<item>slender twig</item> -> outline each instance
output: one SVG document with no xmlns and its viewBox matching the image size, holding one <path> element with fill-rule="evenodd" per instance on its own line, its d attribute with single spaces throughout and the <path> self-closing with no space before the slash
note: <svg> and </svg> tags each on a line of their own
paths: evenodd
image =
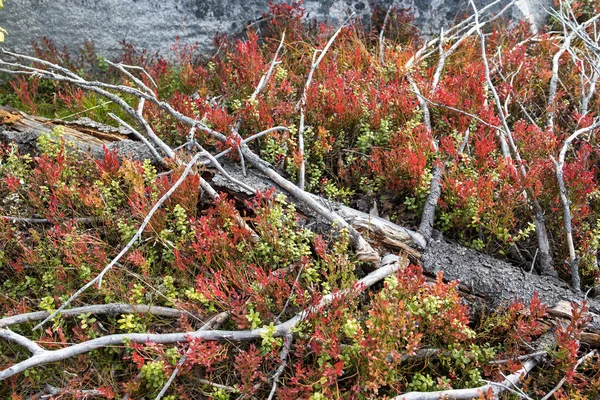
<svg viewBox="0 0 600 400">
<path fill-rule="evenodd" d="M 547 400 L 551 398 L 564 384 L 567 380 L 566 376 L 560 380 L 558 384 L 543 397 L 539 400 Z M 591 352 L 580 358 L 572 369 L 572 372 L 575 372 L 579 366 L 583 363 L 588 359 L 596 355 L 596 350 L 592 350 Z"/>
<path fill-rule="evenodd" d="M 53 386 L 47 383 L 44 388 L 44 393 L 47 393 L 49 396 L 42 395 L 38 398 L 45 398 L 51 396 L 58 396 L 68 394 L 74 395 L 76 399 L 77 398 L 86 398 L 98 396 L 99 397 L 105 397 L 105 395 L 102 391 L 95 389 L 72 389 L 60 388 Z"/>
<path fill-rule="evenodd" d="M 489 364 L 494 365 L 498 365 L 505 364 L 510 362 L 514 362 L 516 360 L 522 361 L 525 360 L 535 357 L 544 356 L 547 354 L 547 351 L 539 351 L 533 353 L 524 355 L 509 359 L 499 360 L 494 360 L 489 362 Z"/>
<path fill-rule="evenodd" d="M 567 191 L 563 173 L 567 150 L 574 140 L 581 135 L 596 129 L 600 128 L 600 119 L 596 119 L 594 123 L 588 127 L 579 129 L 567 138 L 564 142 L 559 154 L 558 161 L 553 158 L 556 170 L 556 176 L 559 187 L 560 196 L 563 207 L 563 222 L 569 251 L 572 283 L 573 290 L 577 291 L 581 290 L 578 264 L 578 260 L 575 249 L 572 232 L 572 218 L 570 208 L 570 202 L 567 196 Z"/>
<path fill-rule="evenodd" d="M 489 65 L 486 52 L 486 42 L 485 37 L 479 26 L 479 12 L 473 0 L 469 0 L 474 13 L 478 35 L 480 39 L 481 52 L 487 86 L 492 93 L 495 105 L 502 124 L 503 130 L 499 132 L 498 137 L 500 141 L 503 156 L 507 159 L 512 161 L 513 154 L 523 179 L 527 177 L 526 169 L 507 122 L 507 116 L 505 113 L 497 91 L 492 81 Z M 543 212 L 538 200 L 535 196 L 532 201 L 535 219 L 536 231 L 540 253 L 540 270 L 544 275 L 558 276 L 552 264 L 552 257 L 550 245 Z"/>
<path fill-rule="evenodd" d="M 148 213 L 140 226 L 134 235 L 128 243 L 114 259 L 95 277 L 77 291 L 55 311 L 40 323 L 34 327 L 34 330 L 41 328 L 44 324 L 53 318 L 68 306 L 69 304 L 90 287 L 96 284 L 101 285 L 102 279 L 107 272 L 114 267 L 117 262 L 128 252 L 141 237 L 144 230 L 149 223 L 153 215 L 184 181 L 200 157 L 200 152 L 190 161 L 180 177 L 166 193 L 159 199 Z"/>
<path fill-rule="evenodd" d="M 228 179 L 235 184 L 239 186 L 252 194 L 256 193 L 256 189 L 242 182 L 228 174 L 222 166 L 214 156 L 200 146 L 198 146 L 203 153 L 202 156 L 207 157 L 214 166 Z"/>
<path fill-rule="evenodd" d="M 199 339 L 211 341 L 242 341 L 257 340 L 267 333 L 268 327 L 237 331 L 211 330 L 201 330 L 190 332 L 154 334 L 146 333 L 115 334 L 93 339 L 56 350 L 45 350 L 27 359 L 0 371 L 0 381 L 7 379 L 30 368 L 53 362 L 60 361 L 84 354 L 96 349 L 128 342 L 146 343 L 151 342 L 162 344 L 184 342 L 194 339 Z M 299 323 L 304 320 L 310 315 L 318 312 L 332 303 L 336 299 L 351 295 L 360 293 L 389 276 L 408 264 L 407 258 L 401 259 L 395 255 L 387 255 L 381 262 L 380 267 L 355 283 L 350 289 L 323 296 L 319 303 L 304 310 L 285 322 L 275 325 L 274 337 L 285 337 Z M 3 328 L 0 332 L 6 332 Z"/>
<path fill-rule="evenodd" d="M 61 120 L 65 120 L 68 118 L 74 117 L 98 108 L 103 107 L 107 105 L 112 103 L 112 101 L 106 101 L 99 104 L 88 108 L 78 112 L 60 118 Z"/>
<path fill-rule="evenodd" d="M 109 116 L 131 132 L 140 140 L 145 144 L 157 161 L 162 162 L 162 156 L 158 152 L 154 146 L 139 132 L 113 113 L 108 113 Z"/>
<path fill-rule="evenodd" d="M 186 352 L 181 358 L 175 367 L 172 373 L 167 381 L 161 390 L 156 397 L 155 400 L 160 400 L 164 396 L 174 380 L 178 374 L 180 370 L 183 365 L 187 360 L 188 356 Z"/>
<path fill-rule="evenodd" d="M 0 216 L 0 218 L 9 221 L 13 223 L 34 224 L 53 224 L 54 222 L 48 219 L 44 218 L 29 218 L 9 216 Z M 91 223 L 99 221 L 99 219 L 95 217 L 83 217 L 81 218 L 64 219 L 67 221 L 74 221 L 78 223 Z"/>
<path fill-rule="evenodd" d="M 254 101 L 267 84 L 274 70 L 275 66 L 279 65 L 282 61 L 278 61 L 279 54 L 284 45 L 285 39 L 285 32 L 283 32 L 279 45 L 276 51 L 269 68 L 267 72 L 262 76 L 258 84 L 253 93 L 250 97 L 250 102 Z"/>
<path fill-rule="evenodd" d="M 564 33 L 563 40 L 563 44 L 553 57 L 552 62 L 552 74 L 550 82 L 547 104 L 547 120 L 546 125 L 549 130 L 553 131 L 554 129 L 555 101 L 558 84 L 559 61 L 562 56 L 569 47 L 572 40 L 575 35 L 575 31 L 571 32 L 571 34 L 567 34 L 567 28 L 565 23 L 563 21 L 563 29 Z"/>
<path fill-rule="evenodd" d="M 385 66 L 385 31 L 389 18 L 391 12 L 395 4 L 391 4 L 388 8 L 383 22 L 379 36 L 379 57 L 381 66 Z"/>
<path fill-rule="evenodd" d="M 506 117 L 503 111 L 499 97 L 491 78 L 490 69 L 487 57 L 485 36 L 481 30 L 479 23 L 479 12 L 473 0 L 469 0 L 474 12 L 476 31 L 477 35 L 480 37 L 481 53 L 482 59 L 484 66 L 485 78 L 489 89 L 492 93 L 504 131 L 498 135 L 501 145 L 502 152 L 505 158 L 512 159 L 509 148 L 505 138 L 510 138 L 510 129 L 507 123 Z"/>
<path fill-rule="evenodd" d="M 301 159 L 301 163 L 299 171 L 299 180 L 298 187 L 303 191 L 305 187 L 305 165 L 304 142 L 305 117 L 307 102 L 307 97 L 308 91 L 313 79 L 313 75 L 321 62 L 323 60 L 329 49 L 346 24 L 345 22 L 332 36 L 322 50 L 315 50 L 313 56 L 309 73 L 306 81 L 304 87 L 301 99 L 298 105 L 300 112 L 300 122 L 298 132 L 298 143 L 299 155 Z M 317 53 L 320 56 L 317 58 Z"/>
<path fill-rule="evenodd" d="M 482 119 L 476 115 L 452 106 L 447 105 L 440 103 L 435 102 L 431 100 L 419 93 L 413 91 L 416 95 L 424 101 L 436 107 L 445 108 L 452 111 L 462 114 L 471 118 L 490 128 L 498 131 L 502 131 L 502 127 L 497 126 L 490 123 Z"/>
<path fill-rule="evenodd" d="M 107 63 L 120 71 L 127 76 L 133 80 L 135 84 L 150 95 L 154 95 L 154 92 L 146 85 L 139 79 L 125 68 L 125 65 L 118 63 L 114 63 L 109 60 L 106 60 Z M 156 85 L 152 79 L 152 82 L 156 88 Z M 146 73 L 148 77 L 152 78 Z M 143 69 L 141 70 L 146 72 Z"/>
<path fill-rule="evenodd" d="M 210 318 L 203 326 L 199 328 L 199 331 L 206 330 L 211 330 L 223 324 L 228 317 L 229 319 L 229 312 L 222 312 Z M 135 382 L 139 382 L 143 377 L 141 372 L 136 375 L 134 379 Z M 130 400 L 130 394 L 128 393 L 123 396 L 120 400 Z M 199 381 L 204 384 L 211 384 L 212 382 L 200 379 Z M 191 349 L 188 349 L 183 357 L 187 357 Z"/>
<path fill-rule="evenodd" d="M 103 314 L 113 315 L 120 314 L 141 313 L 173 318 L 178 318 L 185 314 L 188 314 L 188 312 L 172 308 L 140 304 L 133 305 L 120 303 L 108 303 L 110 304 L 92 305 L 64 310 L 60 312 L 61 317 L 65 318 L 70 317 L 74 317 L 87 313 L 96 315 Z M 18 324 L 41 320 L 49 316 L 51 313 L 44 311 L 25 313 L 0 319 L 0 328 L 4 328 Z"/>
<path fill-rule="evenodd" d="M 284 343 L 280 353 L 280 358 L 281 362 L 272 379 L 273 382 L 271 390 L 267 400 L 272 400 L 276 392 L 277 386 L 279 382 L 279 379 L 285 369 L 287 365 L 288 357 L 293 341 L 293 336 L 291 332 L 288 332 L 284 337 Z"/>
</svg>

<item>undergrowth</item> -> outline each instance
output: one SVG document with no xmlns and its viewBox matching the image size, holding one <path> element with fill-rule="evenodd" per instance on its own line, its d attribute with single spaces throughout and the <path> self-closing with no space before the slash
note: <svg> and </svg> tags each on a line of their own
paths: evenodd
<svg viewBox="0 0 600 400">
<path fill-rule="evenodd" d="M 206 319 L 226 310 L 230 317 L 220 329 L 254 329 L 287 320 L 327 295 L 349 289 L 365 272 L 351 254 L 348 233 L 323 237 L 303 227 L 295 208 L 273 192 L 261 193 L 242 206 L 223 194 L 214 204 L 201 199 L 198 175 L 191 175 L 156 214 L 124 262 L 104 278 L 102 286 L 80 296 L 74 304 L 133 303 L 174 307 L 187 311 L 177 321 L 144 314 L 82 315 L 77 318 L 58 318 L 31 338 L 51 349 L 111 333 L 193 331 Z M 388 398 L 406 391 L 427 391 L 475 387 L 518 370 L 522 364 L 514 358 L 530 352 L 529 344 L 550 328 L 542 323 L 547 310 L 535 297 L 530 304 L 519 303 L 470 323 L 469 311 L 459 298 L 456 282 L 427 282 L 421 267 L 411 264 L 365 295 L 347 296 L 300 323 L 277 395 L 281 399 Z M 393 10 L 386 33 L 385 63 L 379 62 L 378 37 L 382 22 L 381 9 L 368 26 L 356 21 L 344 28 L 317 71 L 307 94 L 306 136 L 307 190 L 356 206 L 377 203 L 381 215 L 404 225 L 417 225 L 437 158 L 419 106 L 406 78 L 409 71 L 424 93 L 428 93 L 436 55 L 406 72 L 405 63 L 423 43 L 405 11 Z M 525 23 L 509 28 L 500 21 L 488 30 L 487 45 L 500 74 L 511 75 L 510 81 L 496 80 L 528 177 L 517 175 L 498 150 L 495 130 L 449 108 L 432 107 L 433 131 L 448 162 L 435 225 L 446 235 L 476 249 L 525 265 L 535 259 L 535 230 L 525 193 L 533 193 L 545 211 L 559 273 L 566 278 L 568 251 L 563 241 L 561 205 L 552 162 L 565 138 L 577 128 L 591 124 L 599 106 L 593 97 L 588 114 L 580 116 L 575 94 L 581 90 L 576 63 L 562 69 L 555 131 L 540 130 L 554 47 L 551 34 L 531 42 Z M 27 226 L 0 218 L 0 314 L 8 315 L 36 310 L 52 311 L 98 273 L 133 235 L 156 200 L 168 191 L 184 170 L 179 166 L 164 175 L 148 162 L 121 160 L 108 150 L 100 161 L 73 152 L 57 133 L 39 138 L 39 155 L 20 154 L 14 145 L 0 150 L 0 209 L 3 215 L 48 218 L 50 225 Z M 227 134 L 239 119 L 242 138 L 279 124 L 290 127 L 290 132 L 274 132 L 253 144 L 260 155 L 292 179 L 297 179 L 301 160 L 297 139 L 299 101 L 315 48 L 323 48 L 336 27 L 303 21 L 302 2 L 270 6 L 265 28 L 238 41 L 221 35 L 215 41 L 219 51 L 210 58 L 200 56 L 197 46 L 175 43 L 168 57 L 141 51 L 124 42 L 121 62 L 144 67 L 157 85 L 157 93 L 179 111 L 199 119 Z M 49 384 L 66 389 L 63 398 L 77 397 L 78 389 L 98 388 L 106 398 L 156 396 L 185 353 L 187 360 L 167 399 L 267 397 L 283 343 L 269 328 L 260 343 L 191 341 L 173 347 L 144 342 L 99 349 L 70 362 L 31 369 L 0 386 L 1 398 L 23 399 Z M 568 155 L 565 172 L 581 271 L 586 286 L 597 284 L 600 275 L 595 260 L 600 240 L 597 137 L 593 134 L 577 143 Z M 548 350 L 551 367 L 540 369 L 525 381 L 524 391 L 540 398 L 565 375 L 567 381 L 554 398 L 591 399 L 600 396 L 600 359 L 595 355 L 573 372 L 581 351 L 579 341 L 585 312 L 575 306 L 573 321 L 555 329 L 556 345 Z M 0 102 L 52 118 L 73 119 L 84 116 L 110 124 L 109 111 L 129 121 L 125 112 L 95 94 L 33 77 L 14 77 L 0 96 Z M 447 62 L 438 88 L 428 95 L 432 101 L 467 111 L 496 126 L 500 122 L 488 93 L 477 40 L 473 36 Z M 45 39 L 34 48 L 39 57 L 58 62 L 92 80 L 127 83 L 87 42 L 75 58 Z M 148 103 L 143 114 L 165 141 L 174 148 L 184 143 L 189 128 Z M 287 34 L 282 60 L 263 93 L 255 100 L 250 97 L 272 58 L 284 30 Z M 24 357 L 18 346 L 0 342 L 0 364 L 6 367 Z M 238 210 L 261 238 L 256 244 L 234 220 Z M 213 149 L 222 146 L 198 131 L 196 139 Z M 17 333 L 31 332 L 32 322 L 11 327 Z M 457 152 L 466 131 L 470 136 L 464 152 Z M 153 84 L 147 76 L 139 75 L 148 86 Z"/>
</svg>

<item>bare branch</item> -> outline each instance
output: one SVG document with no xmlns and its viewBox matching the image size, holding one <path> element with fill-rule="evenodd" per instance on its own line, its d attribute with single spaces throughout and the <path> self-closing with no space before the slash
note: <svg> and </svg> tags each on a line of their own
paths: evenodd
<svg viewBox="0 0 600 400">
<path fill-rule="evenodd" d="M 578 264 L 578 260 L 575 249 L 572 233 L 572 218 L 570 210 L 570 203 L 567 196 L 567 192 L 563 174 L 563 170 L 567 151 L 572 142 L 577 139 L 580 135 L 584 134 L 600 127 L 600 119 L 596 119 L 595 123 L 587 127 L 579 129 L 567 138 L 564 142 L 559 154 L 558 162 L 553 159 L 556 169 L 556 177 L 558 182 L 561 200 L 563 207 L 563 216 L 565 233 L 567 241 L 567 245 L 569 250 L 573 290 L 578 292 L 581 290 Z"/>
<path fill-rule="evenodd" d="M 420 98 L 424 101 L 436 107 L 445 108 L 452 111 L 459 113 L 474 119 L 475 120 L 488 127 L 497 131 L 502 131 L 502 127 L 497 126 L 490 123 L 482 119 L 476 115 L 452 106 L 447 105 L 435 102 L 431 100 L 419 93 L 413 92 Z"/>
<path fill-rule="evenodd" d="M 521 174 L 526 179 L 527 173 L 519 151 L 513 139 L 501 101 L 492 80 L 486 53 L 486 43 L 485 38 L 479 24 L 479 12 L 473 0 L 469 0 L 474 12 L 477 33 L 480 38 L 481 51 L 487 85 L 493 96 L 496 108 L 504 130 L 498 135 L 501 145 L 502 152 L 504 157 L 512 161 L 511 151 L 515 158 Z M 553 276 L 558 276 L 552 265 L 552 256 L 543 211 L 538 201 L 535 197 L 532 201 L 535 214 L 536 233 L 540 255 L 540 269 L 542 273 Z"/>
<path fill-rule="evenodd" d="M 136 85 L 146 92 L 151 95 L 154 95 L 154 92 L 139 79 L 125 68 L 125 65 L 118 63 L 119 64 L 114 63 L 109 60 L 105 60 L 107 63 L 120 71 L 127 76 L 133 80 Z M 152 79 L 153 84 L 156 88 L 156 85 Z M 145 72 L 143 69 L 141 70 Z M 150 76 L 147 74 L 146 72 L 147 76 Z"/>
<path fill-rule="evenodd" d="M 108 304 L 85 306 L 61 311 L 60 314 L 63 318 L 74 317 L 88 313 L 96 315 L 103 314 L 113 315 L 134 313 L 149 314 L 172 318 L 179 318 L 189 312 L 172 308 L 140 304 L 132 305 L 121 303 L 110 303 Z M 0 328 L 4 328 L 18 324 L 41 320 L 49 316 L 51 313 L 44 311 L 20 314 L 0 319 Z"/>
<path fill-rule="evenodd" d="M 565 375 L 559 382 L 556 386 L 543 397 L 539 400 L 547 400 L 551 398 L 564 384 L 567 380 L 567 378 Z M 579 366 L 583 363 L 588 359 L 596 355 L 596 350 L 593 350 L 587 354 L 579 359 L 571 371 L 575 372 Z"/>
<path fill-rule="evenodd" d="M 102 391 L 95 389 L 82 389 L 84 390 L 63 389 L 47 384 L 46 384 L 42 393 L 46 393 L 48 396 L 39 393 L 39 397 L 33 397 L 36 398 L 46 398 L 52 396 L 58 396 L 67 394 L 71 394 L 78 398 L 87 398 L 95 396 L 101 397 L 105 397 L 105 395 Z"/>
<path fill-rule="evenodd" d="M 503 134 L 498 135 L 501 145 L 503 156 L 508 159 L 512 159 L 508 146 L 506 142 L 505 136 L 510 139 L 510 129 L 507 124 L 506 117 L 503 111 L 499 97 L 491 78 L 490 70 L 486 52 L 486 45 L 485 38 L 479 24 L 479 12 L 473 0 L 469 0 L 474 12 L 476 32 L 480 38 L 481 52 L 484 65 L 485 76 L 488 88 L 492 92 L 501 122 L 504 129 Z M 514 155 L 517 156 L 518 152 Z"/>
<path fill-rule="evenodd" d="M 0 218 L 9 221 L 13 223 L 34 224 L 53 224 L 53 221 L 45 218 L 28 218 L 9 216 L 0 216 Z M 91 223 L 99 221 L 99 219 L 95 217 L 83 217 L 81 218 L 66 219 L 64 220 L 74 221 L 78 223 Z"/>
<path fill-rule="evenodd" d="M 285 369 L 287 365 L 288 356 L 290 351 L 293 340 L 293 336 L 291 332 L 288 332 L 284 337 L 284 343 L 280 353 L 281 362 L 272 379 L 273 382 L 271 390 L 267 400 L 272 400 L 276 392 L 277 386 L 281 375 Z"/>
<path fill-rule="evenodd" d="M 151 145 L 151 143 L 142 135 L 139 132 L 113 113 L 107 114 L 113 119 L 126 128 L 131 132 L 140 140 L 145 144 L 157 161 L 161 162 L 163 157 L 159 154 L 155 147 Z"/>
<path fill-rule="evenodd" d="M 394 5 L 393 4 L 388 7 L 382 26 L 379 36 L 379 51 L 380 63 L 383 67 L 385 64 L 385 35 L 384 35 L 391 11 L 392 10 Z"/>
<path fill-rule="evenodd" d="M 496 396 L 511 386 L 517 386 L 520 380 L 528 374 L 537 364 L 539 361 L 536 357 L 525 362 L 522 368 L 513 374 L 507 376 L 503 382 L 497 383 L 489 383 L 480 387 L 465 389 L 459 389 L 431 392 L 410 392 L 397 396 L 394 400 L 437 400 L 441 398 L 462 399 L 479 399 L 481 394 L 486 394 L 490 389 Z"/>
<path fill-rule="evenodd" d="M 172 373 L 167 381 L 161 390 L 156 397 L 155 400 L 160 400 L 164 396 L 174 380 L 178 374 L 181 368 L 186 361 L 188 356 L 186 352 L 181 358 L 175 367 Z"/>
<path fill-rule="evenodd" d="M 334 224 L 340 229 L 348 229 L 351 241 L 356 252 L 357 256 L 360 260 L 376 264 L 380 259 L 379 253 L 371 247 L 356 229 L 355 229 L 337 214 L 331 211 L 313 198 L 310 194 L 298 188 L 296 185 L 284 178 L 273 169 L 248 148 L 244 143 L 241 147 L 246 157 L 256 168 L 267 176 L 274 182 L 285 190 L 298 200 L 302 202 L 315 212 Z"/>
<path fill-rule="evenodd" d="M 41 328 L 46 323 L 67 307 L 70 303 L 89 288 L 97 283 L 100 285 L 103 277 L 133 246 L 141 237 L 144 230 L 149 223 L 153 215 L 184 181 L 188 174 L 189 174 L 201 155 L 199 152 L 188 164 L 180 177 L 166 193 L 159 199 L 148 213 L 140 226 L 134 235 L 128 243 L 114 259 L 94 278 L 76 292 L 55 311 L 40 323 L 34 327 L 34 330 Z"/>
<path fill-rule="evenodd" d="M 144 343 L 151 342 L 162 344 L 168 344 L 188 341 L 192 339 L 199 339 L 211 341 L 246 341 L 258 339 L 267 332 L 267 327 L 257 329 L 236 331 L 200 330 L 191 332 L 156 334 L 145 333 L 115 334 L 97 338 L 56 350 L 39 352 L 27 359 L 0 371 L 0 381 L 7 379 L 32 367 L 63 360 L 87 353 L 95 349 L 130 342 Z M 330 304 L 337 298 L 361 292 L 384 279 L 407 265 L 408 260 L 394 255 L 389 255 L 383 258 L 380 267 L 355 283 L 353 287 L 344 291 L 323 296 L 317 305 L 308 308 L 285 322 L 275 325 L 276 331 L 274 336 L 279 337 L 286 336 L 300 322 L 305 319 L 312 313 L 318 312 Z M 2 333 L 11 331 L 2 328 Z"/>
<path fill-rule="evenodd" d="M 44 349 L 31 340 L 21 335 L 11 331 L 12 330 L 2 328 L 0 331 L 0 338 L 13 342 L 19 345 L 24 347 L 31 352 L 34 356 L 46 353 Z"/>
<path fill-rule="evenodd" d="M 313 79 L 313 75 L 329 49 L 339 34 L 346 25 L 345 22 L 333 35 L 322 50 L 315 50 L 311 64 L 311 68 L 303 90 L 302 96 L 298 106 L 300 110 L 300 122 L 298 132 L 298 146 L 301 159 L 301 163 L 299 173 L 299 181 L 298 185 L 301 190 L 304 190 L 305 186 L 305 170 L 304 147 L 305 111 L 306 113 L 307 94 Z M 318 58 L 315 57 L 319 54 Z"/>
<path fill-rule="evenodd" d="M 559 62 L 561 57 L 569 47 L 572 39 L 575 35 L 575 31 L 571 32 L 571 34 L 567 34 L 566 24 L 563 21 L 563 28 L 564 32 L 563 43 L 559 50 L 554 54 L 552 62 L 552 74 L 550 82 L 547 105 L 547 120 L 546 125 L 549 130 L 553 131 L 554 129 L 555 101 L 558 83 Z"/>
<path fill-rule="evenodd" d="M 274 70 L 275 66 L 281 63 L 278 59 L 279 54 L 284 45 L 285 37 L 285 32 L 284 32 L 281 39 L 280 43 L 278 47 L 268 70 L 261 78 L 258 85 L 253 93 L 250 97 L 251 102 L 255 100 L 256 98 L 264 88 L 268 82 Z"/>
</svg>

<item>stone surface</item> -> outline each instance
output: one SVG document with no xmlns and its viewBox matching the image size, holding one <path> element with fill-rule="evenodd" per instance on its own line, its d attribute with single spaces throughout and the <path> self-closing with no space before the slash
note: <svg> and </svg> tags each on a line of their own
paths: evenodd
<svg viewBox="0 0 600 400">
<path fill-rule="evenodd" d="M 4 9 L 0 11 L 0 25 L 9 31 L 4 46 L 10 49 L 25 52 L 31 52 L 31 42 L 46 36 L 54 40 L 56 44 L 73 50 L 78 48 L 85 39 L 94 41 L 99 54 L 112 58 L 119 53 L 119 41 L 124 40 L 132 42 L 139 48 L 166 53 L 178 35 L 183 43 L 198 42 L 203 52 L 207 54 L 212 50 L 212 39 L 216 33 L 234 33 L 240 31 L 247 23 L 260 17 L 268 9 L 267 0 L 88 0 L 6 0 Z M 398 7 L 411 9 L 416 17 L 416 23 L 426 35 L 439 32 L 440 28 L 449 26 L 456 17 L 471 12 L 468 0 L 395 0 Z M 364 16 L 371 14 L 375 3 L 371 0 L 305 0 L 305 6 L 309 18 L 316 18 L 337 23 L 351 12 Z M 544 7 L 550 7 L 553 0 L 519 0 L 506 15 L 517 20 L 530 13 L 536 24 L 543 25 L 545 17 Z M 380 4 L 386 7 L 394 0 L 379 0 Z M 480 8 L 490 0 L 476 0 Z M 508 0 L 501 0 L 504 5 Z"/>
</svg>

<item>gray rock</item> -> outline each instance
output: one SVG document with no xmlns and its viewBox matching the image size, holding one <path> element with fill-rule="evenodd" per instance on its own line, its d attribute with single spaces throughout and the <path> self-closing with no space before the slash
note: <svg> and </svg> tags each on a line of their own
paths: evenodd
<svg viewBox="0 0 600 400">
<path fill-rule="evenodd" d="M 217 32 L 232 33 L 241 31 L 247 23 L 260 17 L 268 9 L 267 0 L 105 0 L 101 1 L 83 0 L 6 0 L 4 9 L 0 11 L 0 26 L 8 30 L 4 47 L 21 52 L 31 52 L 31 41 L 38 41 L 43 35 L 51 38 L 59 46 L 65 46 L 73 52 L 86 40 L 94 40 L 98 53 L 110 58 L 119 54 L 121 40 L 131 41 L 139 48 L 145 48 L 152 51 L 159 50 L 165 55 L 178 35 L 184 44 L 198 42 L 203 53 L 208 54 L 212 49 L 212 39 Z M 455 17 L 471 12 L 468 0 L 395 0 L 398 7 L 411 9 L 423 34 L 428 35 L 438 33 L 441 28 L 450 26 Z M 308 16 L 337 23 L 352 12 L 362 16 L 370 16 L 373 10 L 373 0 L 305 0 L 305 6 Z M 515 19 L 522 19 L 527 13 L 538 27 L 544 24 L 546 16 L 545 7 L 552 7 L 552 0 L 519 0 L 507 15 Z M 382 6 L 387 7 L 394 0 L 379 0 Z M 491 0 L 477 0 L 480 8 Z M 509 0 L 501 0 L 506 5 Z"/>
</svg>

